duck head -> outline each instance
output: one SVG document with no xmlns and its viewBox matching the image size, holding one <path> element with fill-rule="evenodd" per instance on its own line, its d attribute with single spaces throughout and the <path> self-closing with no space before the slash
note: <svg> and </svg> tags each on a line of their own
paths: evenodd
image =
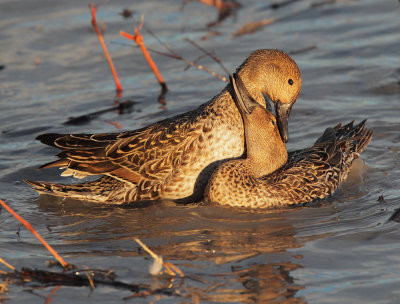
<svg viewBox="0 0 400 304">
<path fill-rule="evenodd" d="M 267 111 L 265 107 L 261 105 L 252 98 L 247 91 L 241 78 L 236 73 L 229 78 L 233 89 L 233 97 L 236 104 L 243 119 L 246 147 L 248 166 L 255 177 L 259 177 L 271 173 L 281 167 L 287 160 L 287 152 L 285 144 L 282 140 L 277 125 L 277 121 L 273 114 Z"/>
<path fill-rule="evenodd" d="M 288 121 L 292 106 L 296 101 L 301 88 L 301 75 L 298 67 L 294 60 L 285 53 L 279 50 L 271 50 L 264 49 L 253 52 L 236 71 L 242 80 L 249 94 L 256 102 L 265 107 L 266 105 L 264 94 L 274 103 L 275 113 L 280 134 L 283 142 L 286 143 L 289 137 L 288 132 Z"/>
</svg>

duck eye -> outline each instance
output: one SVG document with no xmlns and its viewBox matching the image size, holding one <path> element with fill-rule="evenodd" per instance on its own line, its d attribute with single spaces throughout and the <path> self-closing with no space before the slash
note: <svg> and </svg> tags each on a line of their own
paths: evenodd
<svg viewBox="0 0 400 304">
<path fill-rule="evenodd" d="M 294 83 L 292 79 L 289 79 L 288 81 L 289 85 L 293 85 L 293 83 Z"/>
<path fill-rule="evenodd" d="M 274 120 L 273 120 L 271 120 L 272 125 L 274 125 L 275 127 L 276 123 Z"/>
</svg>

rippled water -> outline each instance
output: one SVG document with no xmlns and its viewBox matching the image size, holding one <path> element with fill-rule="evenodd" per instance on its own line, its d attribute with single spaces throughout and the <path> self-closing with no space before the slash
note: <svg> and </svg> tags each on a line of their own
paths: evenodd
<svg viewBox="0 0 400 304">
<path fill-rule="evenodd" d="M 180 11 L 181 1 L 114 1 L 101 4 L 97 17 L 106 23 L 106 40 L 124 88 L 120 101 L 131 100 L 137 102 L 130 111 L 121 115 L 112 110 L 80 125 L 62 124 L 70 118 L 112 107 L 115 100 L 114 84 L 96 37 L 90 29 L 89 11 L 82 1 L 1 1 L 0 6 L 0 75 L 0 197 L 36 227 L 38 231 L 70 263 L 97 268 L 113 268 L 121 281 L 161 286 L 169 282 L 151 277 L 148 272 L 150 261 L 133 240 L 138 237 L 167 260 L 179 265 L 187 277 L 173 282 L 184 295 L 140 298 L 134 301 L 146 303 L 151 300 L 167 303 L 187 301 L 249 303 L 253 302 L 322 303 L 399 303 L 400 263 L 399 224 L 388 219 L 400 205 L 400 4 L 396 1 L 315 1 L 299 0 L 275 10 L 270 9 L 268 3 L 259 1 L 243 1 L 243 8 L 210 32 L 205 26 L 217 17 L 214 9 L 191 1 Z M 302 72 L 303 88 L 291 114 L 289 150 L 310 145 L 326 128 L 343 121 L 368 119 L 367 126 L 374 131 L 374 138 L 356 165 L 348 181 L 318 206 L 266 212 L 254 212 L 214 206 L 176 206 L 166 203 L 138 209 L 113 208 L 38 195 L 23 183 L 23 179 L 69 180 L 58 176 L 59 170 L 37 171 L 37 167 L 51 159 L 56 151 L 33 140 L 38 134 L 46 132 L 113 132 L 117 129 L 106 121 L 119 122 L 124 130 L 134 129 L 194 108 L 217 94 L 225 86 L 221 81 L 193 68 L 186 71 L 184 63 L 158 55 L 154 57 L 169 87 L 165 108 L 157 102 L 160 89 L 139 51 L 118 35 L 120 30 L 132 32 L 133 22 L 118 15 L 126 6 L 135 11 L 136 20 L 144 13 L 145 24 L 180 54 L 192 59 L 202 54 L 182 39 L 188 37 L 217 54 L 230 71 L 234 70 L 251 51 L 260 48 L 278 48 L 292 53 Z M 0 215 L 0 257 L 17 267 L 46 268 L 45 261 L 52 258 L 23 227 L 18 235 L 20 224 L 3 209 Z M 43 303 L 51 293 L 54 303 L 108 303 L 121 301 L 130 292 L 100 286 L 92 292 L 87 288 L 63 287 L 54 291 L 52 287 L 31 290 L 32 286 L 9 285 L 6 303 Z M 276 22 L 252 34 L 235 38 L 231 35 L 246 23 L 276 17 Z M 145 33 L 145 42 L 152 48 L 162 49 L 155 39 Z M 199 62 L 223 74 L 218 65 L 210 60 L 203 59 Z"/>
</svg>

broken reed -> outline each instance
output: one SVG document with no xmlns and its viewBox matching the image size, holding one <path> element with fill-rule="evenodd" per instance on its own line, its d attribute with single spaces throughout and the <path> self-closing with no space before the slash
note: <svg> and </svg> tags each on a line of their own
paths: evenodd
<svg viewBox="0 0 400 304">
<path fill-rule="evenodd" d="M 115 81 L 117 93 L 119 93 L 123 90 L 121 85 L 115 68 L 111 58 L 108 52 L 107 48 L 100 30 L 97 24 L 96 19 L 96 14 L 97 8 L 93 3 L 89 3 L 89 7 L 91 11 L 91 22 L 97 34 L 100 43 L 102 47 L 108 62 Z"/>
<path fill-rule="evenodd" d="M 163 77 L 160 72 L 157 66 L 150 55 L 144 43 L 144 41 L 143 37 L 140 32 L 141 29 L 143 25 L 143 19 L 142 17 L 142 21 L 138 29 L 136 26 L 134 29 L 134 35 L 129 34 L 123 31 L 120 31 L 120 34 L 124 37 L 133 41 L 138 45 L 142 52 L 146 60 L 154 74 L 161 87 L 164 94 L 168 91 L 168 89 Z"/>
<path fill-rule="evenodd" d="M 29 230 L 45 247 L 65 269 L 74 267 L 73 266 L 73 265 L 68 263 L 50 246 L 36 231 L 29 222 L 24 219 L 12 209 L 2 200 L 0 198 L 0 205 L 10 213 Z"/>
</svg>

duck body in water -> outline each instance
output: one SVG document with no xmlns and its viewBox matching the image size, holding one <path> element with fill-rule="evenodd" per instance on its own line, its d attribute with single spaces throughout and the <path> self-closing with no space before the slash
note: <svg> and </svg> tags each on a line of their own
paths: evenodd
<svg viewBox="0 0 400 304">
<path fill-rule="evenodd" d="M 285 145 L 279 133 L 275 117 L 254 101 L 247 91 L 239 76 L 235 75 L 231 79 L 235 100 L 243 118 L 246 146 L 246 157 L 229 161 L 222 164 L 213 172 L 205 191 L 205 201 L 238 207 L 267 208 L 284 206 L 309 202 L 317 198 L 323 198 L 333 193 L 342 181 L 346 179 L 352 163 L 366 147 L 372 138 L 372 132 L 365 127 L 365 120 L 356 126 L 352 122 L 346 125 L 339 124 L 333 128 L 327 128 L 324 133 L 315 143 L 312 147 L 287 153 Z"/>
<path fill-rule="evenodd" d="M 63 150 L 57 155 L 59 159 L 42 166 L 41 168 L 59 167 L 65 170 L 62 175 L 80 178 L 90 175 L 104 175 L 95 181 L 67 185 L 63 184 L 35 181 L 27 181 L 37 192 L 58 196 L 103 203 L 120 204 L 146 200 L 169 199 L 181 202 L 197 201 L 203 197 L 204 189 L 211 174 L 220 162 L 242 156 L 244 149 L 244 138 L 242 118 L 232 97 L 233 91 L 229 83 L 221 93 L 197 109 L 153 124 L 141 129 L 119 133 L 95 134 L 44 134 L 37 137 L 41 142 Z M 256 102 L 265 109 L 266 104 L 263 94 L 274 102 L 279 130 L 283 141 L 288 140 L 288 119 L 291 108 L 296 100 L 301 87 L 301 75 L 296 63 L 284 52 L 276 50 L 259 50 L 252 53 L 237 70 L 249 93 Z"/>
</svg>

